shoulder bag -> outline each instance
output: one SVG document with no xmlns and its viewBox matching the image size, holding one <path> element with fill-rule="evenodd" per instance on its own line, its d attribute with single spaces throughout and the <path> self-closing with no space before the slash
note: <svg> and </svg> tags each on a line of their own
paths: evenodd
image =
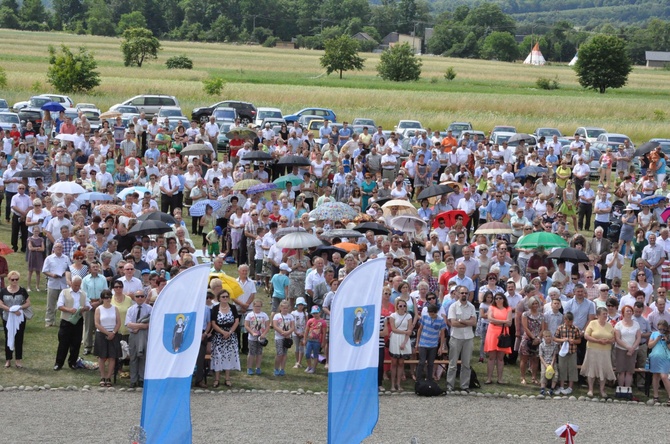
<svg viewBox="0 0 670 444">
<path fill-rule="evenodd" d="M 501 333 L 498 338 L 498 348 L 511 348 L 515 339 L 509 334 L 509 330 L 507 326 L 503 326 Z"/>
</svg>

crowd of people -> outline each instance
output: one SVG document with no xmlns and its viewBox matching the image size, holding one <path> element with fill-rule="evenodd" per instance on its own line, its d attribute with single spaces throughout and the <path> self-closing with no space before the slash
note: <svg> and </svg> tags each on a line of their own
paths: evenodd
<svg viewBox="0 0 670 444">
<path fill-rule="evenodd" d="M 386 139 L 381 127 L 357 134 L 346 124 L 326 123 L 315 135 L 296 124 L 282 126 L 277 134 L 268 126 L 254 129 L 248 138 L 232 137 L 230 150 L 219 156 L 216 150 L 217 123 L 179 125 L 174 131 L 140 115 L 126 127 L 119 118 L 92 134 L 84 123 L 62 116 L 45 124 L 51 131 L 29 138 L 13 129 L 6 132 L 1 161 L 7 221 L 12 223 L 11 247 L 27 257 L 26 287 L 19 286 L 19 273 L 0 263 L 7 366 L 22 367 L 24 322 L 32 317 L 29 293 L 47 289 L 46 328 L 56 325 L 56 312 L 60 312 L 55 370 L 78 367 L 80 350 L 98 357 L 101 386 L 110 386 L 127 347 L 131 388 L 143 385 L 144 355 L 151 309 L 168 280 L 200 260 L 211 260 L 212 272 L 194 384 L 204 388 L 209 371 L 214 375 L 213 386 L 232 386 L 233 371 L 242 370 L 241 354 L 247 354 L 246 375 L 261 375 L 262 355 L 270 337 L 275 343 L 274 378 L 292 372 L 318 373 L 320 364 L 328 368 L 328 316 L 340 282 L 356 267 L 370 259 L 384 257 L 387 265 L 381 297 L 379 390 L 401 391 L 406 380 L 440 379 L 445 371 L 448 390 L 470 390 L 472 358 L 488 364 L 485 384 L 509 384 L 504 365 L 519 365 L 521 383 L 547 394 L 570 394 L 582 378 L 591 397 L 598 379 L 600 396 L 607 397 L 606 383 L 613 380 L 619 388 L 639 388 L 644 382 L 644 366 L 652 373 L 653 398 L 658 400 L 661 383 L 670 398 L 667 290 L 670 286 L 670 240 L 663 213 L 668 195 L 664 153 L 658 148 L 645 155 L 639 172 L 632 162 L 634 150 L 629 142 L 603 154 L 598 179 L 590 184 L 590 147 L 576 136 L 566 151 L 557 141 L 513 148 L 470 137 L 419 131 L 409 139 L 410 152 L 406 157 L 394 132 Z M 578 263 L 550 258 L 544 247 L 520 248 L 525 237 L 542 232 L 556 234 L 589 258 Z M 141 215 L 160 211 L 171 214 L 175 221 L 169 233 L 137 236 L 128 233 Z M 332 249 L 283 249 L 276 244 L 281 237 L 296 230 L 309 231 Z M 117 202 L 78 201 L 77 195 L 48 192 L 49 184 L 72 180 L 89 191 L 107 194 Z M 322 219 L 311 211 L 340 201 L 359 215 L 351 219 Z M 241 295 L 233 295 L 222 278 L 227 263 L 236 265 Z M 201 198 L 221 203 L 219 210 L 208 204 L 202 216 L 185 217 Z M 249 178 L 268 185 L 266 193 L 249 193 L 238 185 Z M 421 192 L 438 183 L 448 183 L 450 191 L 419 199 Z M 211 148 L 209 155 L 182 155 L 182 150 L 196 143 Z M 393 226 L 398 213 L 416 217 L 411 229 Z M 507 229 L 482 235 L 477 230 L 488 222 L 501 222 Z M 303 160 L 286 169 L 275 162 L 289 154 Z M 259 150 L 273 158 L 263 163 L 244 159 Z M 277 189 L 271 182 L 286 173 L 294 177 Z M 77 135 L 73 143 L 50 138 L 57 133 Z M 120 200 L 117 195 L 132 186 L 144 186 L 145 192 L 130 191 Z M 34 177 L 14 177 L 21 170 L 40 170 Z M 523 173 L 530 166 L 540 167 L 534 177 Z M 350 231 L 362 222 L 369 229 Z M 623 274 L 627 260 L 634 271 Z M 287 358 L 293 348 L 294 366 Z"/>
</svg>

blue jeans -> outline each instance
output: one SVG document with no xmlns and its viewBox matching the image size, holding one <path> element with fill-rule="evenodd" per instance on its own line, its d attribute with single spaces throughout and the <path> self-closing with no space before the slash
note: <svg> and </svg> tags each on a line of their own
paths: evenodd
<svg viewBox="0 0 670 444">
<path fill-rule="evenodd" d="M 306 350 L 305 355 L 306 359 L 318 359 L 319 354 L 321 346 L 320 342 L 318 341 L 312 340 L 308 340 L 306 346 Z"/>
</svg>

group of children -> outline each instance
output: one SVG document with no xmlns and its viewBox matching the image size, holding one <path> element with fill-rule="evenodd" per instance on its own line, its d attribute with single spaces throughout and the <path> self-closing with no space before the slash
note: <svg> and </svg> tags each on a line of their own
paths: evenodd
<svg viewBox="0 0 670 444">
<path fill-rule="evenodd" d="M 278 303 L 278 311 L 272 315 L 272 321 L 270 325 L 270 317 L 262 311 L 263 301 L 258 299 L 253 302 L 253 311 L 247 314 L 245 318 L 245 328 L 248 333 L 249 349 L 247 360 L 247 375 L 260 375 L 263 349 L 268 343 L 267 336 L 272 326 L 275 332 L 275 346 L 276 354 L 275 361 L 274 376 L 284 376 L 287 356 L 289 348 L 295 346 L 295 354 L 296 362 L 293 368 L 297 369 L 303 366 L 302 361 L 304 357 L 307 361 L 307 367 L 305 373 L 314 374 L 319 360 L 319 354 L 325 346 L 327 327 L 326 321 L 321 318 L 321 308 L 315 304 L 310 310 L 311 318 L 307 319 L 306 302 L 302 296 L 296 299 L 295 310 L 289 313 L 290 305 L 286 299 Z"/>
<path fill-rule="evenodd" d="M 542 335 L 543 339 L 539 346 L 539 356 L 541 364 L 541 384 L 540 395 L 552 395 L 557 394 L 570 395 L 573 390 L 573 384 L 578 380 L 577 353 L 577 346 L 582 340 L 582 332 L 573 324 L 574 318 L 573 313 L 567 312 L 563 317 L 563 323 L 558 327 L 553 335 L 550 330 L 543 330 Z M 564 386 L 567 380 L 567 387 Z M 547 386 L 550 381 L 548 391 Z"/>
</svg>

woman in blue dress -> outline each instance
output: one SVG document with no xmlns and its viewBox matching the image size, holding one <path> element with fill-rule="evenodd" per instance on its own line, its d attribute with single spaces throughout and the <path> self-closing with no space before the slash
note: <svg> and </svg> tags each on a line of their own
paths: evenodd
<svg viewBox="0 0 670 444">
<path fill-rule="evenodd" d="M 362 196 L 361 211 L 363 212 L 367 210 L 369 198 L 373 196 L 372 195 L 373 190 L 377 187 L 377 183 L 372 180 L 372 176 L 369 172 L 365 174 L 365 179 L 361 185 Z"/>
<path fill-rule="evenodd" d="M 668 395 L 667 405 L 670 406 L 670 382 L 667 375 L 670 371 L 670 350 L 668 350 L 667 333 L 668 335 L 668 322 L 665 320 L 659 320 L 657 327 L 658 331 L 653 332 L 648 342 L 648 346 L 651 350 L 649 357 L 649 368 L 653 375 L 652 381 L 653 395 L 654 402 L 658 402 L 658 398 L 659 381 L 662 381 L 665 389 Z"/>
</svg>

